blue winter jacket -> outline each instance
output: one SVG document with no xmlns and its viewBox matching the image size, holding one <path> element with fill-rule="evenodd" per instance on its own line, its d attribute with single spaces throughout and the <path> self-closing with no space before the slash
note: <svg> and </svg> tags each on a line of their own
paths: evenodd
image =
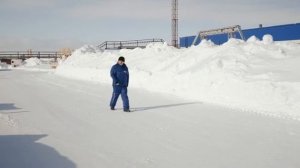
<svg viewBox="0 0 300 168">
<path fill-rule="evenodd" d="M 113 80 L 113 86 L 117 86 L 128 87 L 129 81 L 129 74 L 128 69 L 126 65 L 127 64 L 119 65 L 118 63 L 113 66 L 112 65 L 111 72 L 110 71 L 111 75 L 111 76 Z"/>
</svg>

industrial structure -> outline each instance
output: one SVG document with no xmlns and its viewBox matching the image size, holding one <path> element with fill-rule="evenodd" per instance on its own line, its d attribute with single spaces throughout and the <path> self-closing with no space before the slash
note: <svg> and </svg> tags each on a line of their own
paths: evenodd
<svg viewBox="0 0 300 168">
<path fill-rule="evenodd" d="M 204 31 L 205 37 L 205 39 L 208 39 L 215 43 L 215 44 L 220 45 L 228 41 L 228 37 L 232 38 L 244 39 L 248 39 L 252 36 L 256 36 L 257 38 L 262 39 L 264 35 L 269 34 L 273 36 L 274 41 L 295 41 L 299 43 L 300 43 L 300 23 L 295 23 L 297 24 L 292 24 L 280 25 L 276 26 L 264 27 L 260 24 L 258 28 L 249 29 L 241 30 L 242 34 L 239 31 L 235 32 L 231 32 L 233 33 L 229 36 L 228 36 L 228 32 L 212 34 L 207 33 L 207 32 L 208 31 Z M 204 38 L 198 38 L 200 33 L 199 33 L 195 36 L 191 36 L 181 37 L 180 40 L 180 47 L 189 47 L 193 45 L 198 45 L 201 41 Z M 214 32 L 216 29 L 212 30 L 208 32 Z"/>
<path fill-rule="evenodd" d="M 176 47 L 177 48 L 179 47 L 178 36 L 178 19 L 179 21 L 178 14 L 178 0 L 172 0 L 172 46 Z"/>
<path fill-rule="evenodd" d="M 224 28 L 208 30 L 206 31 L 200 31 L 196 37 L 193 42 L 193 44 L 194 46 L 200 37 L 201 40 L 206 39 L 210 36 L 222 34 L 227 34 L 228 38 L 236 38 L 235 33 L 239 33 L 241 39 L 245 41 L 245 39 L 243 33 L 241 29 L 241 26 L 237 25 L 236 26 L 224 27 Z"/>
<path fill-rule="evenodd" d="M 4 62 L 8 64 L 11 64 L 12 62 L 12 60 L 25 60 L 31 58 L 40 58 L 38 59 L 47 58 L 52 58 L 55 60 L 59 59 L 57 58 L 62 58 L 63 54 L 64 53 L 49 51 L 36 51 L 29 50 L 25 51 L 0 51 L 0 62 Z"/>
<path fill-rule="evenodd" d="M 106 41 L 97 46 L 99 47 L 98 48 L 102 50 L 115 50 L 126 49 L 145 48 L 148 44 L 153 43 L 162 43 L 166 42 L 162 39 L 144 39 L 142 40 L 137 40 L 117 41 Z M 180 46 L 179 44 L 178 27 L 178 0 L 172 0 L 171 6 L 172 4 L 171 24 L 172 34 L 171 45 L 177 48 L 181 47 Z"/>
<path fill-rule="evenodd" d="M 119 41 L 106 41 L 99 45 L 98 44 L 98 48 L 102 49 L 103 50 L 113 50 L 128 49 L 141 48 L 145 48 L 148 44 L 153 43 L 162 43 L 166 42 L 162 39 L 145 39 L 141 40 L 137 40 Z"/>
</svg>

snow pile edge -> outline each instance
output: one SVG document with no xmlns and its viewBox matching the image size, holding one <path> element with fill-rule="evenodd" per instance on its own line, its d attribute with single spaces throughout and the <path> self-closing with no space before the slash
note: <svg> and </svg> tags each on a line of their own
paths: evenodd
<svg viewBox="0 0 300 168">
<path fill-rule="evenodd" d="M 113 52 L 102 52 L 91 46 L 85 46 L 75 51 L 72 56 L 60 65 L 55 73 L 62 76 L 83 80 L 95 81 L 108 84 L 111 83 L 109 72 L 111 67 L 121 55 L 126 57 L 126 62 L 129 67 L 131 76 L 130 87 L 142 88 L 147 90 L 168 93 L 188 99 L 218 104 L 246 110 L 253 110 L 274 116 L 287 117 L 296 119 L 300 119 L 300 85 L 295 76 L 290 79 L 285 78 L 286 74 L 297 74 L 297 66 L 300 61 L 300 46 L 294 43 L 282 42 L 273 42 L 271 36 L 265 36 L 262 42 L 253 36 L 246 42 L 236 39 L 232 39 L 220 46 L 215 45 L 209 41 L 203 41 L 199 46 L 195 46 L 187 49 L 178 49 L 171 47 L 166 44 L 150 44 L 144 49 L 124 50 Z"/>
</svg>

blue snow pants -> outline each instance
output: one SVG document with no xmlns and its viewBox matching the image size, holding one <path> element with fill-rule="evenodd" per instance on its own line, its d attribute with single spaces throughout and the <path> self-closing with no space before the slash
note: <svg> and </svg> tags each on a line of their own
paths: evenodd
<svg viewBox="0 0 300 168">
<path fill-rule="evenodd" d="M 117 85 L 113 86 L 113 94 L 111 99 L 110 106 L 114 108 L 116 105 L 119 95 L 121 94 L 122 99 L 123 103 L 123 106 L 124 110 L 128 110 L 129 108 L 129 99 L 127 93 L 127 87 L 119 86 L 115 86 Z"/>
</svg>

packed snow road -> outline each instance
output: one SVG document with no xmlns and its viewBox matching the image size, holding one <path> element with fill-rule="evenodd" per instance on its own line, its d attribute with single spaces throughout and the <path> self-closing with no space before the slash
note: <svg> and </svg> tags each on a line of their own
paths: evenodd
<svg viewBox="0 0 300 168">
<path fill-rule="evenodd" d="M 111 94 L 111 86 L 88 82 L 65 79 L 47 72 L 31 72 L 19 70 L 0 70 L 0 168 L 7 168 L 106 168 L 146 168 L 150 167 L 173 168 L 181 168 L 185 167 L 194 168 L 226 168 L 230 167 L 253 168 L 300 168 L 300 122 L 286 119 L 274 118 L 250 112 L 245 112 L 207 104 L 185 100 L 169 95 L 147 92 L 142 90 L 128 89 L 133 113 L 123 113 L 121 109 L 114 111 L 110 111 L 108 105 Z M 117 106 L 121 108 L 121 103 Z"/>
</svg>

